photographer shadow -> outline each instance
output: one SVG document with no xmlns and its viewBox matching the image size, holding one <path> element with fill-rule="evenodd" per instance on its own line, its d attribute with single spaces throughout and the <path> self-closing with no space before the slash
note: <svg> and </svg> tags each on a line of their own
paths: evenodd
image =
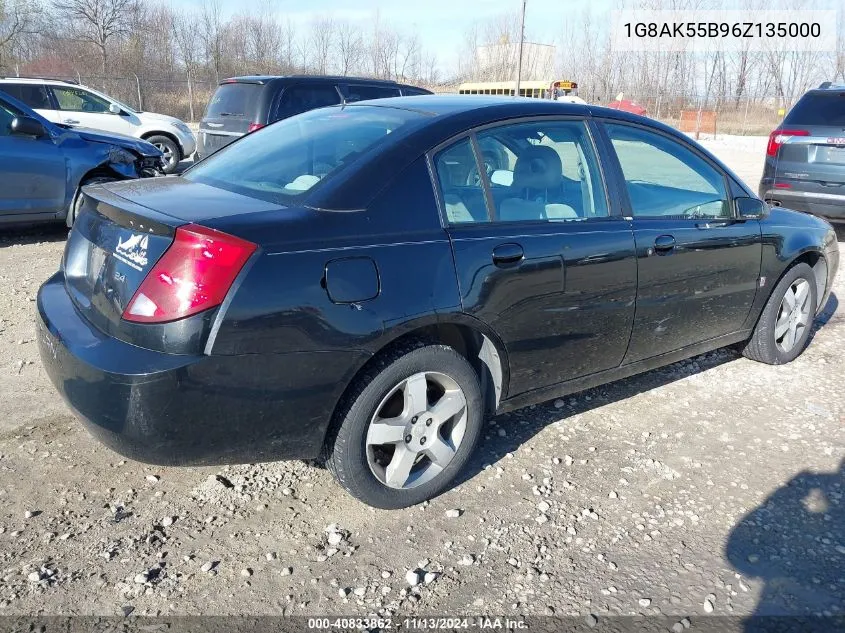
<svg viewBox="0 0 845 633">
<path fill-rule="evenodd" d="M 845 458 L 836 471 L 827 473 L 801 472 L 772 494 L 738 523 L 731 532 L 725 548 L 726 557 L 737 571 L 746 576 L 763 580 L 764 586 L 754 614 L 745 621 L 745 631 L 841 631 L 845 625 Z"/>
</svg>

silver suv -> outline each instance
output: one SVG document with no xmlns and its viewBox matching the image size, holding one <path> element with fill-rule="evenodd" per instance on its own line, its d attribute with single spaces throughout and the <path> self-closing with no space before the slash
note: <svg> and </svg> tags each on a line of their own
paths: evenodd
<svg viewBox="0 0 845 633">
<path fill-rule="evenodd" d="M 774 206 L 782 206 L 819 215 L 835 222 L 845 222 L 845 85 L 825 82 L 819 88 L 806 92 L 787 114 L 781 125 L 770 134 L 764 170 L 759 189 L 759 196 Z"/>
</svg>

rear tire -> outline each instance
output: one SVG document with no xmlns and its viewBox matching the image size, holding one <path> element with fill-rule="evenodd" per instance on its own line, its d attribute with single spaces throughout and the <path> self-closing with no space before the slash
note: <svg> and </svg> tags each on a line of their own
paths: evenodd
<svg viewBox="0 0 845 633">
<path fill-rule="evenodd" d="M 483 402 L 478 376 L 467 360 L 450 347 L 442 345 L 426 345 L 422 342 L 403 346 L 384 356 L 358 378 L 340 405 L 325 446 L 325 462 L 332 475 L 350 494 L 367 504 L 381 509 L 398 509 L 418 504 L 439 494 L 447 488 L 466 464 L 478 443 L 483 423 Z"/>
<path fill-rule="evenodd" d="M 65 222 L 70 229 L 75 221 L 82 206 L 83 198 L 81 194 L 82 187 L 94 184 L 98 184 L 116 181 L 117 179 L 113 177 L 103 176 L 95 176 L 84 180 L 80 183 Z"/>
<path fill-rule="evenodd" d="M 145 139 L 164 153 L 164 165 L 163 172 L 168 175 L 174 173 L 183 158 L 179 145 L 169 137 L 161 135 L 154 135 Z"/>
<path fill-rule="evenodd" d="M 751 337 L 741 352 L 750 359 L 773 365 L 778 365 L 790 362 L 800 355 L 807 346 L 817 308 L 817 292 L 815 275 L 811 267 L 805 263 L 799 263 L 787 271 L 775 287 L 769 298 Z"/>
</svg>

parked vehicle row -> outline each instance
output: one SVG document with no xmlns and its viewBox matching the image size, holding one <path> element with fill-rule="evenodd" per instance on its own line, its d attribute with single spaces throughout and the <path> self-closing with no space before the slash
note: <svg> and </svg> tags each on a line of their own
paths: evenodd
<svg viewBox="0 0 845 633">
<path fill-rule="evenodd" d="M 727 345 L 738 344 L 747 357 L 770 364 L 790 363 L 807 346 L 814 317 L 826 302 L 840 260 L 836 235 L 826 220 L 768 205 L 711 154 L 671 127 L 618 110 L 552 101 L 455 95 L 401 97 L 315 109 L 251 133 L 177 176 L 88 187 L 60 269 L 38 291 L 38 342 L 45 369 L 57 389 L 94 435 L 123 455 L 159 464 L 210 464 L 321 457 L 348 492 L 374 507 L 398 508 L 424 501 L 448 487 L 473 454 L 486 416 L 612 381 Z"/>
<path fill-rule="evenodd" d="M 123 179 L 131 179 L 156 175 L 162 169 L 162 153 L 148 142 L 130 137 L 102 134 L 91 130 L 53 124 L 19 101 L 0 91 L 0 224 L 64 220 L 71 225 L 81 202 L 81 189 L 85 185 Z"/>
<path fill-rule="evenodd" d="M 20 78 L 0 77 L 0 90 L 19 100 L 53 123 L 85 128 L 147 140 L 161 150 L 164 158 L 164 172 L 169 174 L 175 171 L 180 161 L 192 155 L 196 149 L 195 137 L 187 124 L 177 118 L 161 114 L 139 111 L 98 91 L 71 81 L 35 78 Z"/>
</svg>

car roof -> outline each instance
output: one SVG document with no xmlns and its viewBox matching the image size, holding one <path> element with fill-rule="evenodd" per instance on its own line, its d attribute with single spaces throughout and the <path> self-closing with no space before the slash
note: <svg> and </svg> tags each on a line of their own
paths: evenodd
<svg viewBox="0 0 845 633">
<path fill-rule="evenodd" d="M 284 82 L 288 81 L 309 82 L 332 82 L 355 83 L 381 84 L 394 86 L 397 85 L 402 85 L 395 81 L 391 80 L 362 77 L 336 76 L 326 75 L 250 75 L 248 76 L 238 76 L 226 78 L 220 82 L 220 85 L 231 83 L 256 83 L 265 84 L 271 82 Z"/>
<path fill-rule="evenodd" d="M 27 77 L 0 77 L 0 83 L 21 83 L 66 85 L 70 84 L 73 85 L 79 85 L 77 81 L 49 78 Z"/>
</svg>

